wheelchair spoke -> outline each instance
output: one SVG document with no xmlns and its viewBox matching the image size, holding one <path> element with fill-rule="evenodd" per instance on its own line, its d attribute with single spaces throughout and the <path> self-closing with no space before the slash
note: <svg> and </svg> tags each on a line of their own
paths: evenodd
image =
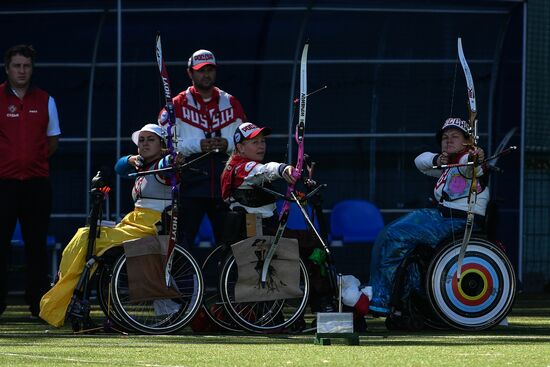
<svg viewBox="0 0 550 367">
<path fill-rule="evenodd" d="M 247 330 L 255 332 L 278 332 L 289 327 L 300 318 L 305 310 L 307 303 L 309 291 L 309 279 L 304 265 L 300 260 L 300 286 L 303 291 L 303 296 L 299 298 L 252 302 L 236 302 L 235 297 L 235 289 L 237 277 L 237 267 L 234 258 L 230 257 L 226 262 L 222 270 L 220 285 L 222 298 L 227 312 L 234 321 L 242 327 Z"/>
<path fill-rule="evenodd" d="M 169 333 L 184 327 L 190 321 L 200 307 L 203 289 L 202 275 L 193 257 L 180 247 L 176 247 L 173 260 L 171 287 L 181 296 L 177 297 L 154 299 L 136 302 L 131 300 L 124 254 L 118 259 L 113 271 L 113 301 L 118 314 L 132 327 L 142 332 L 154 334 Z"/>
</svg>

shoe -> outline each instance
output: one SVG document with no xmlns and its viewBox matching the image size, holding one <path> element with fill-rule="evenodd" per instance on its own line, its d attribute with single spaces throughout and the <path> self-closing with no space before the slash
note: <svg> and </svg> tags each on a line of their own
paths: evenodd
<svg viewBox="0 0 550 367">
<path fill-rule="evenodd" d="M 377 317 L 385 317 L 389 315 L 390 314 L 390 310 L 388 308 L 379 306 L 375 306 L 371 303 L 369 307 L 369 311 L 372 316 Z"/>
<path fill-rule="evenodd" d="M 0 317 L 6 309 L 7 305 L 4 303 L 0 303 Z"/>
<path fill-rule="evenodd" d="M 331 296 L 330 298 L 326 296 L 321 298 L 320 305 L 320 310 L 317 312 L 336 312 L 337 308 L 334 303 L 334 301 Z"/>
<path fill-rule="evenodd" d="M 360 332 L 358 333 L 365 332 L 366 332 L 368 328 L 364 316 L 360 315 L 358 316 L 353 318 L 353 324 L 354 332 Z"/>
<path fill-rule="evenodd" d="M 39 317 L 40 309 L 39 304 L 32 304 L 29 306 L 29 310 L 31 314 L 32 318 L 37 318 Z"/>
</svg>

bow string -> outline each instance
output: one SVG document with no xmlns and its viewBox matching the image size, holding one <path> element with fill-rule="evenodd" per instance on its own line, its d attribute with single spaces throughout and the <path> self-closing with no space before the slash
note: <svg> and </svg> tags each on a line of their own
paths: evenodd
<svg viewBox="0 0 550 367">
<path fill-rule="evenodd" d="M 477 111 L 475 90 L 472 75 L 463 51 L 461 37 L 457 42 L 459 59 L 466 79 L 468 103 L 467 104 L 469 117 L 468 118 L 471 141 L 471 149 L 476 150 L 478 138 L 477 123 Z M 477 198 L 477 169 L 479 165 L 477 156 L 473 158 L 471 184 L 468 195 L 468 204 L 466 224 L 462 243 L 459 254 L 457 265 L 457 281 L 460 282 L 461 270 L 467 247 L 473 230 L 474 222 L 474 209 Z"/>
<path fill-rule="evenodd" d="M 298 148 L 296 164 L 292 176 L 296 181 L 300 178 L 302 171 L 304 159 L 304 140 L 307 105 L 307 62 L 309 43 L 306 42 L 302 51 L 300 67 L 300 86 L 299 109 L 299 115 L 298 124 L 296 125 L 295 138 Z M 289 216 L 291 201 L 285 200 L 279 216 L 279 225 L 272 244 L 269 249 L 264 259 L 261 277 L 262 286 L 265 286 L 269 267 L 272 258 L 278 246 L 278 243 L 284 232 Z M 298 200 L 294 192 L 295 188 L 295 183 L 289 183 L 287 187 L 286 198 L 292 197 L 296 202 Z"/>
</svg>

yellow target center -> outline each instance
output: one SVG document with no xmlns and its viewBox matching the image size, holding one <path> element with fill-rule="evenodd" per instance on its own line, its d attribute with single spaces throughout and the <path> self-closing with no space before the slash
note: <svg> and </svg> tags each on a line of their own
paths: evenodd
<svg viewBox="0 0 550 367">
<path fill-rule="evenodd" d="M 486 277 L 484 273 L 476 269 L 468 269 L 462 273 L 461 278 L 458 284 L 458 290 L 461 296 L 465 299 L 470 301 L 474 301 L 478 300 L 484 296 L 487 290 L 488 286 L 488 282 Z M 475 274 L 481 278 L 483 283 L 483 289 L 475 295 L 471 296 L 464 291 L 462 286 L 464 279 L 466 279 L 468 274 Z"/>
</svg>

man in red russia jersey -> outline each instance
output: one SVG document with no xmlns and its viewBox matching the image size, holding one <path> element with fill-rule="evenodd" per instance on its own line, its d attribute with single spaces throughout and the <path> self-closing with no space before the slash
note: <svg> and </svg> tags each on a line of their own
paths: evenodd
<svg viewBox="0 0 550 367">
<path fill-rule="evenodd" d="M 193 165 L 196 170 L 187 170 L 183 172 L 180 183 L 178 242 L 189 248 L 194 241 L 204 214 L 208 215 L 212 224 L 217 243 L 221 240 L 223 221 L 223 211 L 227 210 L 226 205 L 221 198 L 220 177 L 229 154 L 234 150 L 233 135 L 237 127 L 247 119 L 240 102 L 233 96 L 215 86 L 217 67 L 216 60 L 212 52 L 205 50 L 198 50 L 189 58 L 187 73 L 193 84 L 173 99 L 176 121 L 176 149 L 185 155 L 189 161 L 207 152 L 218 149 L 219 153 L 214 153 Z M 164 108 L 159 115 L 159 124 L 166 129 L 169 116 Z"/>
<path fill-rule="evenodd" d="M 25 248 L 25 255 L 27 263 L 27 281 L 25 297 L 32 315 L 38 316 L 40 298 L 49 288 L 46 240 L 51 207 L 51 190 L 48 159 L 57 149 L 60 132 L 57 110 L 54 100 L 44 91 L 31 84 L 35 55 L 34 47 L 26 45 L 18 45 L 6 50 L 4 63 L 7 80 L 0 85 L 0 158 L 0 192 L 3 198 L 4 205 L 0 213 L 0 315 L 6 308 L 8 250 L 17 220 L 20 224 Z"/>
</svg>

